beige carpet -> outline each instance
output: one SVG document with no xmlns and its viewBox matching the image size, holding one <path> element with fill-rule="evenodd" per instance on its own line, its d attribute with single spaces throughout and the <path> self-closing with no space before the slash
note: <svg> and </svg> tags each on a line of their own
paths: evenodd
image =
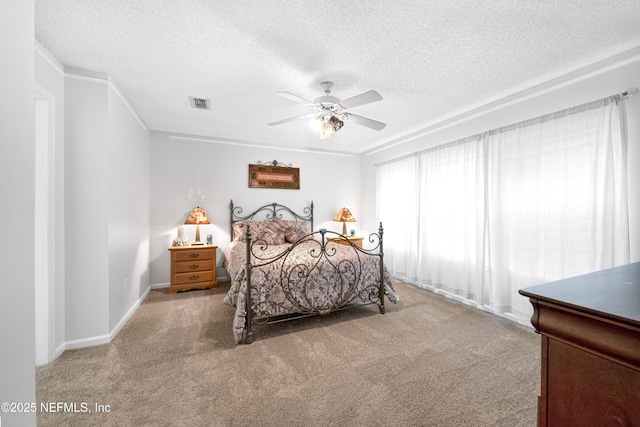
<svg viewBox="0 0 640 427">
<path fill-rule="evenodd" d="M 37 368 L 37 401 L 76 403 L 79 412 L 38 413 L 38 426 L 78 425 L 147 426 L 387 426 L 535 426 L 540 364 L 540 338 L 534 332 L 406 284 L 395 284 L 402 302 L 396 305 L 388 303 L 384 316 L 373 306 L 259 328 L 254 344 L 235 346 L 231 329 L 233 309 L 221 303 L 227 286 L 215 290 L 193 291 L 169 295 L 167 290 L 153 290 L 112 343 L 85 349 L 69 350 L 49 365 Z M 96 413 L 96 404 L 104 406 L 109 412 Z"/>
</svg>

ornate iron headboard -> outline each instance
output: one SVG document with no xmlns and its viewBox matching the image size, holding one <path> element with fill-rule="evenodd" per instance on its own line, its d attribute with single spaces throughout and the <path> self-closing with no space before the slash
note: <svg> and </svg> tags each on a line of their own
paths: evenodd
<svg viewBox="0 0 640 427">
<path fill-rule="evenodd" d="M 277 203 L 271 203 L 263 206 L 244 216 L 242 215 L 243 209 L 238 206 L 234 206 L 233 200 L 230 201 L 230 215 L 231 239 L 233 239 L 233 224 L 236 222 L 250 220 L 260 220 L 265 219 L 267 220 L 276 218 L 283 219 L 295 219 L 310 222 L 310 229 L 313 233 L 313 214 L 314 204 L 312 200 L 309 205 L 311 206 L 303 208 L 302 213 L 297 213 L 287 206 Z M 289 218 L 284 218 L 285 213 L 291 217 Z"/>
</svg>

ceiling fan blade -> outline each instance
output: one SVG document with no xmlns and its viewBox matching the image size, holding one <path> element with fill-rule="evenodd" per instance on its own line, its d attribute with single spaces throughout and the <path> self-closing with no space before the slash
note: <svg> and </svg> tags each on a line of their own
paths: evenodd
<svg viewBox="0 0 640 427">
<path fill-rule="evenodd" d="M 301 119 L 310 118 L 315 116 L 317 114 L 313 113 L 308 114 L 285 119 L 280 120 L 268 123 L 266 125 L 273 126 L 293 121 Z"/>
<path fill-rule="evenodd" d="M 374 90 L 370 90 L 359 95 L 354 96 L 340 102 L 343 108 L 347 109 L 366 104 L 382 100 L 382 96 Z"/>
<path fill-rule="evenodd" d="M 289 92 L 276 92 L 276 94 L 294 101 L 305 104 L 312 107 L 315 106 L 315 103 L 299 96 L 291 93 Z"/>
<path fill-rule="evenodd" d="M 386 124 L 381 122 L 360 116 L 353 114 L 348 113 L 347 116 L 349 121 L 351 121 L 356 124 L 360 125 L 379 131 L 385 128 Z"/>
</svg>

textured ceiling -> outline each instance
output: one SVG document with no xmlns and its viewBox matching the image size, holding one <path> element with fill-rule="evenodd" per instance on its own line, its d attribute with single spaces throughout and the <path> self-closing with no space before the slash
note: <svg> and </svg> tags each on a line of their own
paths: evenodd
<svg viewBox="0 0 640 427">
<path fill-rule="evenodd" d="M 612 56 L 640 46 L 640 0 L 497 0 L 482 2 L 474 0 L 303 1 L 295 0 L 220 1 L 204 0 L 35 0 L 35 38 L 67 67 L 108 73 L 149 129 L 254 144 L 359 153 L 393 140 L 473 106 L 491 102 Z M 327 80 L 337 83 L 332 95 L 344 99 L 372 89 L 383 95 L 383 101 L 352 108 L 350 112 L 387 123 L 386 129 L 378 132 L 349 122 L 329 140 L 320 140 L 302 120 L 271 127 L 265 123 L 308 113 L 307 107 L 275 94 L 284 90 L 311 100 L 323 95 L 320 83 Z M 188 96 L 211 98 L 212 110 L 192 110 Z"/>
</svg>

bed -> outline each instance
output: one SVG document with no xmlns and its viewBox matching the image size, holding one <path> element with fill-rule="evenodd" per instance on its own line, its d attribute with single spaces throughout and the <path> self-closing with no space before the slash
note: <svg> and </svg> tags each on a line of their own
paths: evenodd
<svg viewBox="0 0 640 427">
<path fill-rule="evenodd" d="M 362 249 L 341 234 L 323 229 L 313 232 L 313 202 L 299 213 L 283 205 L 276 203 L 265 205 L 245 215 L 242 208 L 230 202 L 231 242 L 225 250 L 223 264 L 230 276 L 230 287 L 224 299 L 224 303 L 234 308 L 233 333 L 236 343 L 252 343 L 257 326 L 309 316 L 322 315 L 362 305 L 376 305 L 381 314 L 385 314 L 385 297 L 395 304 L 398 300 L 391 278 L 384 265 L 383 258 L 383 229 L 380 223 L 378 233 L 371 233 Z"/>
</svg>

